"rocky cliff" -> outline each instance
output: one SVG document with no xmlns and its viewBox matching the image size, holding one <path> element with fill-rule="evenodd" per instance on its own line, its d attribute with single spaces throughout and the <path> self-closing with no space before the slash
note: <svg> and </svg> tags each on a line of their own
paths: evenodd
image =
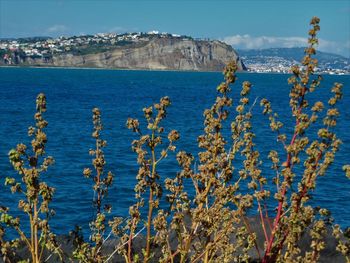
<svg viewBox="0 0 350 263">
<path fill-rule="evenodd" d="M 60 54 L 55 54 L 49 58 L 33 58 L 17 59 L 17 65 L 30 66 L 46 66 L 69 67 L 85 67 L 108 68 L 131 69 L 168 70 L 218 71 L 221 71 L 226 63 L 231 60 L 236 60 L 239 70 L 245 70 L 245 66 L 238 56 L 234 49 L 230 46 L 218 41 L 209 41 L 188 39 L 166 38 L 155 38 L 141 45 L 128 45 L 114 48 L 107 51 L 81 55 L 74 54 L 67 52 Z"/>
</svg>

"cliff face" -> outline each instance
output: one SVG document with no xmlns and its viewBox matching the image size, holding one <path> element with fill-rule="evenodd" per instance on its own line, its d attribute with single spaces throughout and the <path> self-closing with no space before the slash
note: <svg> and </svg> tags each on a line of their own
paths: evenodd
<svg viewBox="0 0 350 263">
<path fill-rule="evenodd" d="M 164 38 L 160 38 L 152 40 L 141 46 L 131 46 L 117 47 L 113 50 L 99 53 L 82 55 L 73 55 L 68 53 L 57 55 L 53 55 L 51 59 L 45 61 L 40 58 L 33 59 L 28 57 L 25 61 L 20 61 L 19 65 L 27 65 L 67 67 L 86 67 L 109 68 L 136 69 L 171 70 L 217 71 L 221 71 L 228 61 L 233 60 L 237 62 L 239 70 L 245 70 L 245 67 L 232 47 L 218 41 L 199 41 L 188 39 Z"/>
</svg>

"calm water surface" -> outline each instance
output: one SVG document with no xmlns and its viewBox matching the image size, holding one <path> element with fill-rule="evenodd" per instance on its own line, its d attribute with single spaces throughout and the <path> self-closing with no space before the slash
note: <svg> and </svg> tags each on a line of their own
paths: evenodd
<svg viewBox="0 0 350 263">
<path fill-rule="evenodd" d="M 91 158 L 87 151 L 95 146 L 91 137 L 92 125 L 92 108 L 97 107 L 101 108 L 104 127 L 103 137 L 108 143 L 105 152 L 107 168 L 115 174 L 116 178 L 108 197 L 113 206 L 113 215 L 126 215 L 129 207 L 133 202 L 135 177 L 137 170 L 135 154 L 131 150 L 131 142 L 136 137 L 124 126 L 128 117 L 142 118 L 142 108 L 156 102 L 163 96 L 169 96 L 172 102 L 165 125 L 169 129 L 177 129 L 182 134 L 177 148 L 197 154 L 198 150 L 196 140 L 203 127 L 203 110 L 211 106 L 216 96 L 216 87 L 222 80 L 222 73 L 165 72 L 62 69 L 0 68 L 0 205 L 9 206 L 16 212 L 16 199 L 3 184 L 4 178 L 15 174 L 8 160 L 7 152 L 19 142 L 30 143 L 27 133 L 27 127 L 33 124 L 33 116 L 35 109 L 35 97 L 40 92 L 47 94 L 48 110 L 45 116 L 49 123 L 47 130 L 48 139 L 47 153 L 55 158 L 55 165 L 45 174 L 45 178 L 56 190 L 52 206 L 57 213 L 50 223 L 55 233 L 66 233 L 73 228 L 75 224 L 81 224 L 86 230 L 93 215 L 92 208 L 93 193 L 90 180 L 85 179 L 82 174 L 82 170 L 91 164 Z M 344 227 L 350 225 L 350 184 L 341 168 L 343 164 L 350 163 L 350 89 L 350 76 L 326 76 L 320 89 L 311 96 L 310 101 L 321 100 L 327 101 L 330 94 L 329 89 L 334 81 L 344 83 L 344 99 L 339 105 L 341 116 L 337 129 L 338 135 L 344 143 L 337 155 L 335 162 L 326 176 L 318 179 L 317 190 L 313 195 L 313 204 L 331 209 L 336 221 Z M 238 74 L 239 79 L 232 92 L 232 98 L 238 98 L 242 81 L 249 80 L 253 85 L 251 100 L 267 97 L 271 102 L 274 110 L 278 112 L 286 127 L 286 131 L 290 138 L 293 121 L 288 106 L 289 101 L 288 94 L 289 87 L 287 81 L 288 75 L 278 74 Z M 256 136 L 255 141 L 264 161 L 270 149 L 280 149 L 274 134 L 270 132 L 266 118 L 262 116 L 260 107 L 258 102 L 253 109 L 254 118 L 253 123 Z M 174 176 L 179 169 L 173 155 L 161 165 L 160 171 L 161 177 Z M 271 178 L 275 175 L 269 168 L 270 162 L 265 162 L 262 166 L 265 176 Z"/>
</svg>

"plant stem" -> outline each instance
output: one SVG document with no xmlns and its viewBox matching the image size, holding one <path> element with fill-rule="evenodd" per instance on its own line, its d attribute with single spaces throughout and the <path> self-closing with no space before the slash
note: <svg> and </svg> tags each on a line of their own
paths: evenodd
<svg viewBox="0 0 350 263">
<path fill-rule="evenodd" d="M 262 263 L 264 263 L 268 262 L 269 255 L 272 249 L 273 243 L 275 236 L 281 217 L 283 205 L 285 198 L 287 190 L 287 186 L 283 184 L 281 192 L 281 200 L 279 200 L 278 208 L 277 210 L 277 214 L 275 218 L 273 229 L 271 233 L 270 239 L 266 249 L 265 252 L 264 259 L 263 257 Z M 304 85 L 301 96 L 301 100 L 300 100 L 297 112 L 297 116 L 301 114 L 302 112 L 304 100 L 306 92 L 306 88 Z M 292 159 L 291 153 L 288 153 L 287 156 L 286 164 L 286 168 L 290 168 L 291 166 L 291 157 Z M 293 136 L 289 145 L 292 146 L 295 142 L 296 139 L 298 135 L 298 133 L 295 129 Z M 300 121 L 297 119 L 294 127 L 296 127 L 299 125 Z"/>
<path fill-rule="evenodd" d="M 97 174 L 96 178 L 97 180 L 96 184 L 97 188 L 97 199 L 96 203 L 97 207 L 97 214 L 99 214 L 101 209 L 101 200 L 100 185 L 100 181 L 101 173 L 99 167 L 97 170 Z M 96 142 L 96 158 L 100 158 L 99 147 L 99 139 L 97 139 Z M 99 229 L 98 232 L 99 234 Z"/>
<path fill-rule="evenodd" d="M 133 235 L 133 231 L 131 231 L 129 236 L 128 245 L 128 251 L 127 262 L 130 263 L 132 262 L 131 252 L 132 242 Z"/>
<path fill-rule="evenodd" d="M 39 254 L 38 233 L 38 217 L 37 204 L 37 200 L 35 200 L 34 203 L 34 236 L 34 242 L 35 250 L 34 248 L 35 254 L 35 262 L 39 263 L 39 257 L 38 259 Z"/>
<path fill-rule="evenodd" d="M 152 219 L 153 205 L 153 192 L 152 188 L 150 188 L 149 203 L 148 219 L 147 222 L 147 230 L 146 247 L 146 255 L 144 261 L 144 262 L 148 262 L 150 254 L 151 233 L 151 223 Z"/>
<path fill-rule="evenodd" d="M 148 262 L 149 261 L 150 253 L 151 233 L 152 214 L 153 212 L 153 188 L 152 183 L 154 182 L 155 178 L 156 167 L 157 163 L 155 154 L 154 143 L 155 132 L 153 129 L 152 134 L 151 140 L 152 166 L 151 181 L 149 199 L 149 206 L 147 224 L 147 229 L 146 248 L 146 252 L 144 260 L 144 262 Z"/>
<path fill-rule="evenodd" d="M 265 241 L 268 242 L 269 238 L 268 240 L 268 236 L 266 230 L 264 218 L 263 213 L 260 202 L 258 199 L 258 206 L 259 214 L 261 222 L 261 226 L 262 226 L 265 238 Z"/>
<path fill-rule="evenodd" d="M 30 243 L 28 239 L 25 235 L 23 231 L 17 226 L 16 228 L 15 226 L 15 229 L 19 234 L 23 240 L 24 240 L 28 247 L 31 252 L 33 250 L 33 248 Z"/>
<path fill-rule="evenodd" d="M 31 243 L 29 247 L 30 247 L 30 249 L 32 257 L 32 262 L 35 262 L 35 258 L 34 245 L 34 222 L 32 214 L 33 213 L 31 209 L 30 215 L 29 213 L 30 219 L 30 223 L 31 233 L 31 237 L 30 239 Z M 29 198 L 28 201 L 30 202 Z"/>
<path fill-rule="evenodd" d="M 207 263 L 209 262 L 209 250 L 206 250 L 204 258 L 204 261 L 202 262 Z"/>
</svg>

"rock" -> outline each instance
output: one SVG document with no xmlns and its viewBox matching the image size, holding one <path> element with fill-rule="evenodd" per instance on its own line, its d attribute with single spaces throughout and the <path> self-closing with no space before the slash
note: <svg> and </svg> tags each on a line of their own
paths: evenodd
<svg viewBox="0 0 350 263">
<path fill-rule="evenodd" d="M 23 61 L 18 58 L 18 65 L 33 66 L 79 67 L 104 68 L 133 69 L 160 70 L 177 70 L 200 71 L 222 71 L 225 65 L 232 60 L 236 61 L 240 71 L 246 69 L 235 50 L 230 46 L 222 42 L 174 38 L 155 38 L 141 45 L 132 45 L 120 46 L 108 51 L 83 55 L 74 55 L 70 53 L 56 54 L 49 60 L 41 58 L 27 58 Z"/>
<path fill-rule="evenodd" d="M 77 261 L 72 261 L 71 257 L 74 250 L 74 246 L 72 237 L 68 235 L 62 235 L 57 237 L 57 241 L 63 252 L 63 258 L 61 259 L 55 254 L 52 255 L 46 250 L 43 255 L 43 261 L 50 263 L 65 262 L 79 262 Z M 325 243 L 325 248 L 321 253 L 319 262 L 345 263 L 346 259 L 337 250 L 336 252 L 337 240 L 332 235 L 332 231 L 331 227 L 328 227 L 327 234 L 324 239 Z M 258 217 L 251 217 L 246 219 L 248 220 L 251 230 L 257 234 L 257 244 L 261 257 L 264 253 L 264 234 Z M 115 249 L 119 244 L 118 239 L 114 238 L 110 238 L 103 244 L 102 254 L 108 257 L 115 251 Z M 140 255 L 142 254 L 142 250 L 146 244 L 146 239 L 144 235 L 138 235 L 133 241 L 133 250 Z M 311 240 L 307 231 L 302 237 L 298 245 L 301 249 L 301 255 L 303 256 L 305 252 L 310 250 Z M 30 258 L 30 254 L 26 247 L 23 246 L 16 251 L 16 256 L 12 258 L 10 262 L 16 262 Z M 156 246 L 151 248 L 151 249 L 155 256 L 150 262 L 156 263 L 161 255 L 161 251 L 159 247 Z M 115 253 L 108 262 L 118 263 L 119 262 L 125 262 L 124 257 Z M 252 262 L 260 262 L 258 254 L 256 249 L 252 249 L 249 253 Z M 178 242 L 175 234 L 171 232 L 170 239 L 170 244 L 173 250 L 176 248 Z M 235 238 L 233 234 L 230 241 L 235 243 Z M 175 258 L 174 262 L 179 262 L 179 258 Z M 4 262 L 0 257 L 0 263 Z M 190 222 L 185 223 L 189 226 Z M 273 223 L 271 219 L 269 223 Z M 266 224 L 268 223 L 266 219 Z"/>
</svg>

